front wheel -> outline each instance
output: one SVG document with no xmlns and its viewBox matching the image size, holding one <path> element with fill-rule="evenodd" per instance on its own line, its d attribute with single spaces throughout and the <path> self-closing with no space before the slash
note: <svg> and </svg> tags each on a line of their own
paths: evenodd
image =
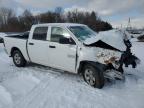
<svg viewBox="0 0 144 108">
<path fill-rule="evenodd" d="M 14 64 L 18 67 L 24 67 L 26 65 L 26 61 L 23 56 L 19 50 L 15 50 L 12 55 Z"/>
<path fill-rule="evenodd" d="M 103 87 L 104 85 L 104 77 L 102 72 L 101 72 L 95 67 L 91 65 L 88 64 L 84 66 L 83 73 L 83 77 L 86 82 L 87 83 L 91 86 L 96 88 L 100 88 L 99 89 Z"/>
</svg>

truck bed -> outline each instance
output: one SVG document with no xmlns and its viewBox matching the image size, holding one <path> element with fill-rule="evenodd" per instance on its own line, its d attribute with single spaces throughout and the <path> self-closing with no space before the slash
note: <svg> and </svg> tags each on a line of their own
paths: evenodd
<svg viewBox="0 0 144 108">
<path fill-rule="evenodd" d="M 13 35 L 9 35 L 5 37 L 15 38 L 28 40 L 27 39 L 29 38 L 29 32 L 25 32 L 25 33 Z"/>
<path fill-rule="evenodd" d="M 11 55 L 11 50 L 16 47 L 17 48 L 20 50 L 26 60 L 29 61 L 29 58 L 27 52 L 27 43 L 29 35 L 28 34 L 30 33 L 25 34 L 27 33 L 25 33 L 21 34 L 11 35 L 4 37 L 4 43 L 6 50 L 6 51 L 10 57 Z"/>
</svg>

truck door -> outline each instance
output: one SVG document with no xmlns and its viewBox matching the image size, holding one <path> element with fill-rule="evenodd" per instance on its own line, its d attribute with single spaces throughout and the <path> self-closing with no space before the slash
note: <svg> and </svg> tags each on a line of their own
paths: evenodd
<svg viewBox="0 0 144 108">
<path fill-rule="evenodd" d="M 36 27 L 34 30 L 33 34 L 32 35 L 30 40 L 29 38 L 28 45 L 28 52 L 30 59 L 32 62 L 44 65 L 48 65 L 49 63 L 49 57 L 47 53 L 48 53 L 49 47 L 49 42 L 47 41 L 48 27 Z"/>
<path fill-rule="evenodd" d="M 75 72 L 76 56 L 76 44 L 71 37 L 68 31 L 65 29 L 61 27 L 51 27 L 51 31 L 50 42 L 49 47 L 50 57 L 50 61 L 53 67 L 67 71 L 74 72 Z"/>
</svg>

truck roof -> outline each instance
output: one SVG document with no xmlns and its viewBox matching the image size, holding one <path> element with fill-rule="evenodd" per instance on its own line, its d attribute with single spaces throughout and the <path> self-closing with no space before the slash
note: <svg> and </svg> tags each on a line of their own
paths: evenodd
<svg viewBox="0 0 144 108">
<path fill-rule="evenodd" d="M 62 26 L 66 27 L 73 26 L 86 26 L 84 24 L 72 23 L 46 23 L 42 24 L 37 24 L 32 26 Z"/>
</svg>

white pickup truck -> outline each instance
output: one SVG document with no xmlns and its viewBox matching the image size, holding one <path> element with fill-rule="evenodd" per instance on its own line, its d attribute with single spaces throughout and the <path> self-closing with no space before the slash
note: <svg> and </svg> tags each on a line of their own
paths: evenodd
<svg viewBox="0 0 144 108">
<path fill-rule="evenodd" d="M 131 65 L 135 68 L 136 67 L 138 58 L 133 55 L 130 50 L 131 44 L 124 34 L 116 30 L 112 30 L 107 32 L 97 33 L 92 30 L 87 26 L 82 24 L 59 23 L 50 23 L 48 24 L 41 24 L 33 25 L 30 31 L 19 35 L 7 36 L 4 39 L 4 43 L 5 49 L 9 56 L 13 58 L 14 64 L 18 67 L 24 67 L 28 61 L 30 62 L 51 67 L 62 70 L 83 75 L 84 80 L 90 85 L 94 87 L 101 88 L 104 86 L 105 80 L 107 78 L 117 78 L 121 79 L 123 75 L 123 63 L 126 66 Z"/>
</svg>

